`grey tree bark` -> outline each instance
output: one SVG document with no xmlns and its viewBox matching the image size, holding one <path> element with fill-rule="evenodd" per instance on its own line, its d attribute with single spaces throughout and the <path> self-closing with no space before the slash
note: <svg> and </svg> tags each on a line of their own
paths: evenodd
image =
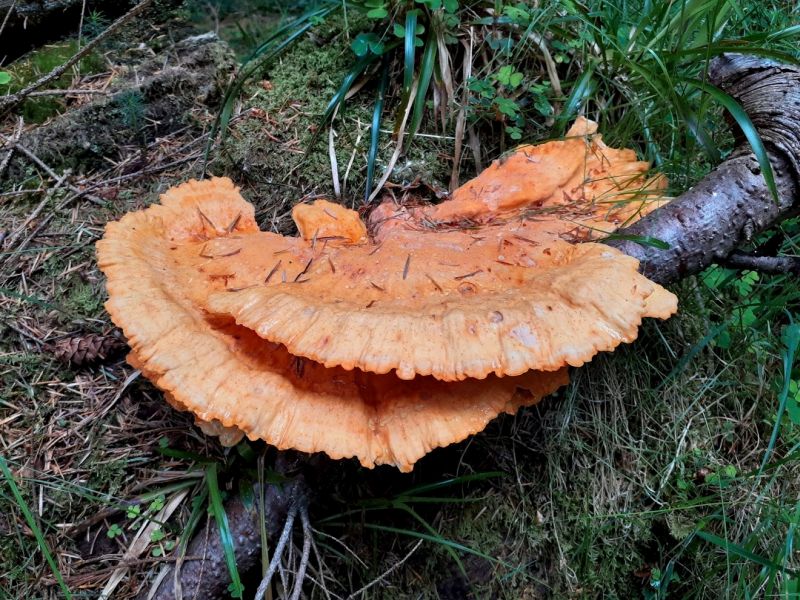
<svg viewBox="0 0 800 600">
<path fill-rule="evenodd" d="M 756 127 L 767 150 L 774 173 L 779 196 L 777 203 L 769 191 L 756 158 L 743 136 L 737 131 L 737 149 L 704 179 L 669 204 L 618 233 L 626 235 L 652 237 L 670 244 L 666 250 L 628 240 L 613 240 L 609 244 L 640 260 L 642 273 L 658 283 L 669 283 L 698 272 L 713 263 L 726 262 L 730 256 L 734 267 L 747 264 L 733 252 L 752 240 L 756 234 L 797 212 L 800 189 L 800 68 L 749 56 L 726 55 L 712 60 L 709 71 L 709 80 L 741 103 Z M 749 263 L 754 267 L 763 260 Z"/>
</svg>

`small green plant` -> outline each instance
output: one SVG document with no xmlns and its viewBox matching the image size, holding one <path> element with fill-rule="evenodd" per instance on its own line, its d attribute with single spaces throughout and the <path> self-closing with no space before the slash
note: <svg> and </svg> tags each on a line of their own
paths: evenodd
<svg viewBox="0 0 800 600">
<path fill-rule="evenodd" d="M 154 513 L 160 511 L 164 506 L 166 500 L 165 496 L 162 494 L 153 499 L 148 508 L 148 512 Z"/>
<path fill-rule="evenodd" d="M 113 523 L 115 524 L 110 525 L 106 533 L 107 537 L 112 539 L 122 535 L 123 531 L 119 524 Z"/>
<path fill-rule="evenodd" d="M 650 587 L 657 590 L 661 585 L 662 574 L 661 570 L 657 568 L 653 568 L 651 571 L 649 583 Z"/>
<path fill-rule="evenodd" d="M 553 108 L 548 98 L 547 91 L 549 86 L 545 84 L 536 84 L 524 85 L 524 74 L 511 65 L 504 65 L 495 73 L 486 78 L 473 77 L 469 81 L 471 118 L 475 122 L 481 119 L 488 119 L 503 123 L 505 132 L 514 141 L 522 138 L 526 120 L 531 118 L 530 112 L 524 110 L 523 104 L 532 104 L 539 117 L 550 117 L 553 113 Z"/>
<path fill-rule="evenodd" d="M 796 426 L 800 426 L 800 382 L 796 379 L 792 379 L 789 384 L 789 394 L 787 400 L 786 411 L 788 419 Z"/>
<path fill-rule="evenodd" d="M 714 472 L 707 475 L 704 481 L 709 485 L 724 489 L 730 486 L 737 476 L 737 468 L 733 465 L 727 465 Z"/>
<path fill-rule="evenodd" d="M 163 541 L 166 537 L 165 534 L 161 528 L 157 528 L 152 531 L 150 537 L 150 541 L 156 543 Z"/>
<path fill-rule="evenodd" d="M 156 547 L 151 550 L 151 555 L 154 557 L 158 557 L 165 556 L 175 548 L 175 541 L 167 540 L 161 543 Z"/>
<path fill-rule="evenodd" d="M 88 39 L 94 38 L 108 27 L 109 23 L 109 19 L 101 12 L 97 10 L 92 10 L 86 17 L 83 26 L 83 35 Z"/>
<path fill-rule="evenodd" d="M 133 132 L 134 136 L 143 144 L 145 139 L 145 131 L 144 131 L 146 107 L 145 98 L 139 89 L 125 91 L 118 96 L 115 102 L 117 107 L 117 111 L 124 126 Z"/>
</svg>

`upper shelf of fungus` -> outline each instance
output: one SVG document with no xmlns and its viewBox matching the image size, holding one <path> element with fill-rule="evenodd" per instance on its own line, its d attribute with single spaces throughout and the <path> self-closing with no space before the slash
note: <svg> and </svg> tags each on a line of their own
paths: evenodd
<svg viewBox="0 0 800 600">
<path fill-rule="evenodd" d="M 633 152 L 605 147 L 592 122 L 579 118 L 566 139 L 522 148 L 491 166 L 440 204 L 410 207 L 387 201 L 376 208 L 365 224 L 356 212 L 323 200 L 296 206 L 292 213 L 301 235 L 292 238 L 258 230 L 253 208 L 227 179 L 192 181 L 166 191 L 159 203 L 109 224 L 98 246 L 98 262 L 108 279 L 108 311 L 133 348 L 128 360 L 164 392 L 171 405 L 193 412 L 205 430 L 231 445 L 245 435 L 277 446 L 311 452 L 322 451 L 335 458 L 357 457 L 363 465 L 392 464 L 405 471 L 433 448 L 453 443 L 483 429 L 496 415 L 530 405 L 567 383 L 567 366 L 580 366 L 598 353 L 634 340 L 643 317 L 667 318 L 678 309 L 674 295 L 639 274 L 636 260 L 593 240 L 635 219 L 662 203 L 663 178 L 646 178 L 647 164 L 637 161 Z"/>
</svg>

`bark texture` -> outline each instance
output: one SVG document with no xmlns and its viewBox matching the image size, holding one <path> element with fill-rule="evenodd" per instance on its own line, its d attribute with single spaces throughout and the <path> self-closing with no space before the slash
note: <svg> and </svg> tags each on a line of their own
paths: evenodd
<svg viewBox="0 0 800 600">
<path fill-rule="evenodd" d="M 667 205 L 620 232 L 619 234 L 658 238 L 670 245 L 664 250 L 627 240 L 615 240 L 608 243 L 641 260 L 641 270 L 648 278 L 661 283 L 669 283 L 698 272 L 713 263 L 724 261 L 734 250 L 751 241 L 756 234 L 797 211 L 800 191 L 800 68 L 749 56 L 725 55 L 712 61 L 709 71 L 709 80 L 736 99 L 746 111 L 760 134 L 770 158 L 779 194 L 778 203 L 770 194 L 755 155 L 737 130 L 737 148 L 730 157 L 695 186 Z"/>
</svg>

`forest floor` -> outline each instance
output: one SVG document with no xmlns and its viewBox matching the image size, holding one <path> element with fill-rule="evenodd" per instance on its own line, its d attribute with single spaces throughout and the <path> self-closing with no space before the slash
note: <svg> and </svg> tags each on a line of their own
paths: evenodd
<svg viewBox="0 0 800 600">
<path fill-rule="evenodd" d="M 800 558 L 792 540 L 800 519 L 800 395 L 792 370 L 800 289 L 796 279 L 713 269 L 674 286 L 681 312 L 669 321 L 644 323 L 638 340 L 571 372 L 570 385 L 533 407 L 495 419 L 483 433 L 429 454 L 409 474 L 318 457 L 311 516 L 317 550 L 304 593 L 310 598 L 467 598 L 800 597 Z M 222 496 L 230 496 L 254 480 L 266 478 L 273 452 L 262 443 L 244 442 L 228 450 L 196 429 L 190 416 L 168 407 L 160 392 L 125 362 L 120 335 L 104 310 L 104 278 L 97 268 L 94 247 L 108 221 L 151 204 L 168 188 L 203 173 L 205 148 L 236 53 L 239 58 L 287 15 L 265 9 L 258 18 L 197 1 L 163 19 L 160 14 L 69 72 L 60 87 L 91 92 L 32 98 L 0 124 L 3 137 L 14 138 L 23 122 L 19 148 L 0 174 L 0 452 L 4 469 L 0 477 L 0 598 L 63 598 L 65 586 L 74 598 L 95 598 L 114 581 L 116 598 L 134 597 L 149 586 L 182 538 L 193 511 L 206 497 L 210 464 L 219 473 Z M 235 103 L 225 142 L 213 146 L 207 165 L 208 173 L 232 177 L 255 209 L 263 229 L 291 233 L 290 207 L 313 196 L 333 197 L 329 138 L 338 161 L 342 203 L 361 206 L 375 86 L 369 81 L 318 140 L 320 118 L 354 60 L 341 18 L 330 16 L 247 82 Z M 454 137 L 427 118 L 412 146 L 391 173 L 399 191 L 447 189 L 453 172 Z M 456 165 L 461 182 L 515 143 L 497 122 L 475 123 L 481 147 Z M 6 68 L 15 78 L 48 70 L 75 50 L 73 39 L 25 56 Z M 675 152 L 662 163 L 677 194 L 705 173 L 713 161 Z M 26 134 L 86 110 L 84 138 L 57 124 L 51 137 L 70 131 L 67 147 L 54 151 Z M 174 42 L 212 29 L 233 47 L 196 45 L 199 59 L 181 64 Z M 115 92 L 115 82 L 163 76 L 164 68 L 146 71 L 147 60 L 165 66 L 164 57 L 184 70 L 135 93 Z M 614 144 L 629 144 L 644 154 L 647 143 L 598 113 L 602 129 Z M 718 110 L 707 112 L 708 126 L 723 155 L 732 143 Z M 108 356 L 64 363 L 71 345 L 102 345 Z M 525 127 L 524 142 L 548 139 L 551 130 L 545 124 Z M 380 138 L 378 170 L 387 165 L 393 149 L 389 132 Z M 770 24 L 763 15 L 741 20 L 744 34 Z M 142 545 L 135 538 L 155 517 L 162 523 Z M 93 95 L 107 91 L 112 99 L 92 113 Z M 797 244 L 797 223 L 782 225 L 789 244 Z M 201 68 L 212 69 L 208 84 L 190 79 Z M 243 573 L 248 598 L 259 573 Z M 799 16 L 777 3 L 787 26 Z M 161 104 L 184 89 L 192 92 L 174 104 Z M 364 25 L 354 14 L 346 27 Z"/>
</svg>

